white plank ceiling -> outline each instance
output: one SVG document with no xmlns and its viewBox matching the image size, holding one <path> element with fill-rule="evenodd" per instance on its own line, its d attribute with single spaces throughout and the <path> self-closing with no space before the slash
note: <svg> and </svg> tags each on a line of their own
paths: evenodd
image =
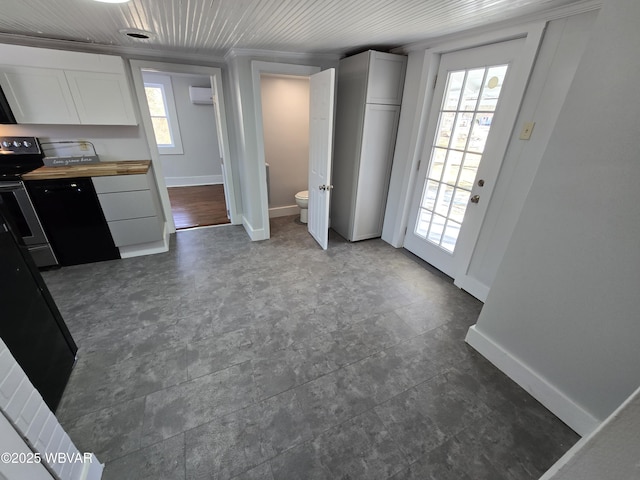
<svg viewBox="0 0 640 480">
<path fill-rule="evenodd" d="M 216 56 L 222 56 L 234 48 L 341 54 L 371 47 L 394 47 L 519 17 L 530 15 L 578 2 L 574 0 L 133 0 L 124 4 L 99 3 L 91 0 L 1 0 L 2 14 L 0 18 L 0 33 L 52 39 L 58 39 L 118 47 L 131 47 Z M 139 29 L 153 32 L 155 36 L 148 40 L 134 40 L 119 32 L 123 29 Z"/>
</svg>

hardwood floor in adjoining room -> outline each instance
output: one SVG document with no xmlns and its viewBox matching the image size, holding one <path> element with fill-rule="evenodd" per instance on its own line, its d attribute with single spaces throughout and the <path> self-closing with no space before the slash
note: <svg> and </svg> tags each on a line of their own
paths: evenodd
<svg viewBox="0 0 640 480">
<path fill-rule="evenodd" d="M 208 185 L 177 187 L 172 187 L 168 188 L 171 207 L 176 229 L 183 229 L 201 226 L 207 226 L 231 223 L 227 216 L 224 189 L 223 185 Z"/>
</svg>

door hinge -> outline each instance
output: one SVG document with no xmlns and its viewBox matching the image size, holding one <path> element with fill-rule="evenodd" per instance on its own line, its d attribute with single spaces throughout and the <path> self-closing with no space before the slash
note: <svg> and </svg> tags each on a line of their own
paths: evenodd
<svg viewBox="0 0 640 480">
<path fill-rule="evenodd" d="M 433 88 L 435 90 L 437 84 L 437 80 L 438 76 L 437 74 L 434 79 Z"/>
<path fill-rule="evenodd" d="M 405 226 L 404 233 L 405 237 L 406 235 L 408 230 L 408 226 Z"/>
<path fill-rule="evenodd" d="M 421 160 L 419 160 L 417 165 L 417 169 L 419 172 L 421 164 Z"/>
</svg>

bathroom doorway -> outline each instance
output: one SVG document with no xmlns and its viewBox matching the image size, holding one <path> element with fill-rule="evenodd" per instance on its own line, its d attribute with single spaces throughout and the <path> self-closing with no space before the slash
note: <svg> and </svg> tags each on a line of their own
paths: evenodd
<svg viewBox="0 0 640 480">
<path fill-rule="evenodd" d="M 309 128 L 309 76 L 303 76 L 262 73 L 260 79 L 264 151 L 267 173 L 267 181 L 269 212 L 270 218 L 299 214 L 299 209 L 296 204 L 295 195 L 299 192 L 308 190 Z"/>
<path fill-rule="evenodd" d="M 264 123 L 269 121 L 269 117 L 263 115 L 262 85 L 261 77 L 271 75 L 286 81 L 287 77 L 303 77 L 307 79 L 311 76 L 321 71 L 320 67 L 314 66 L 258 61 L 253 60 L 251 63 L 252 73 L 253 97 L 255 101 L 255 113 L 258 165 L 265 166 L 259 171 L 260 193 L 262 200 L 262 225 L 264 225 L 264 238 L 269 238 L 270 234 L 269 219 L 278 216 L 294 215 L 299 213 L 299 209 L 296 204 L 295 195 L 299 190 L 293 191 L 295 187 L 289 186 L 289 191 L 281 196 L 283 204 L 278 208 L 274 202 L 269 202 L 269 198 L 276 194 L 271 191 L 272 187 L 277 190 L 277 180 L 266 179 L 271 176 L 271 165 L 267 168 L 267 163 L 265 151 L 265 132 Z M 301 163 L 306 166 L 308 172 L 309 164 L 308 153 L 309 133 L 305 139 L 307 144 L 306 163 L 303 159 Z M 308 190 L 308 177 L 298 188 L 304 187 L 301 191 Z M 276 141 L 279 136 L 285 136 L 283 130 L 275 133 Z M 290 200 L 283 200 L 290 195 Z M 307 106 L 310 99 L 307 98 Z"/>
</svg>

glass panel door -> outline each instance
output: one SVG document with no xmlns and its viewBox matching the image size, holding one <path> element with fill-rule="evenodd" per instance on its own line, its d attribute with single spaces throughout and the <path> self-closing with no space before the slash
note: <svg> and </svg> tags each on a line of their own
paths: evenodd
<svg viewBox="0 0 640 480">
<path fill-rule="evenodd" d="M 503 85 L 508 69 L 508 64 L 499 65 L 448 72 L 446 85 L 439 113 L 435 137 L 431 145 L 431 155 L 414 230 L 415 234 L 448 253 L 454 252 L 469 200 L 472 200 L 471 193 Z"/>
</svg>

